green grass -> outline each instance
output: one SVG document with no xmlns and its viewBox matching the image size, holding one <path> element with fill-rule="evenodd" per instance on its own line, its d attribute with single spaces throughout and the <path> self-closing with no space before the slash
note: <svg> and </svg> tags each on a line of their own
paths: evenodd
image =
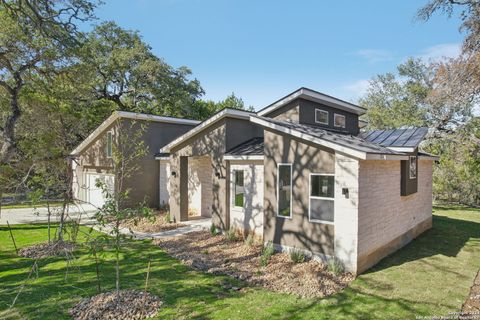
<svg viewBox="0 0 480 320">
<path fill-rule="evenodd" d="M 142 289 L 148 260 L 152 260 L 149 290 L 165 298 L 165 305 L 157 319 L 355 319 L 415 319 L 415 315 L 446 315 L 459 310 L 467 295 L 480 265 L 480 211 L 458 207 L 435 208 L 433 228 L 396 253 L 382 261 L 375 267 L 359 277 L 345 291 L 325 299 L 302 299 L 291 295 L 274 293 L 260 288 L 249 288 L 241 292 L 224 289 L 221 284 L 223 280 L 239 285 L 243 285 L 227 277 L 209 275 L 189 269 L 147 241 L 130 241 L 122 255 L 122 284 L 124 288 Z M 68 318 L 67 309 L 82 298 L 95 294 L 95 265 L 85 249 L 78 250 L 76 255 L 78 259 L 65 280 L 67 265 L 61 258 L 49 258 L 40 261 L 39 278 L 26 286 L 13 310 L 7 309 L 26 276 L 33 260 L 16 257 L 6 227 L 0 227 L 0 318 L 57 319 Z M 23 247 L 46 239 L 46 225 L 22 225 L 15 227 L 13 231 L 19 246 Z M 103 290 L 111 290 L 114 285 L 114 263 L 110 253 L 103 258 L 101 268 Z"/>
</svg>

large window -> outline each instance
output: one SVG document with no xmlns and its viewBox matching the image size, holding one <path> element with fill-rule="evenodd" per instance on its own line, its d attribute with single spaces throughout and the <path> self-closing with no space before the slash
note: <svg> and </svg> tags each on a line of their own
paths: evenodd
<svg viewBox="0 0 480 320">
<path fill-rule="evenodd" d="M 291 218 L 292 214 L 292 164 L 279 164 L 277 172 L 277 202 L 278 207 L 277 216 Z"/>
<path fill-rule="evenodd" d="M 334 175 L 328 174 L 310 174 L 310 190 L 309 217 L 310 221 L 332 224 L 334 221 Z"/>
<path fill-rule="evenodd" d="M 233 170 L 233 196 L 234 194 L 233 201 L 233 205 L 236 207 L 243 207 L 244 205 L 245 194 L 244 181 L 244 171 L 242 170 Z"/>
<path fill-rule="evenodd" d="M 417 175 L 417 157 L 415 156 L 410 156 L 409 159 L 409 178 L 412 179 L 416 179 Z"/>
<path fill-rule="evenodd" d="M 334 126 L 336 127 L 345 128 L 346 124 L 346 119 L 344 115 L 336 114 L 334 114 Z"/>
<path fill-rule="evenodd" d="M 108 131 L 110 132 L 107 132 L 107 143 L 106 148 L 107 158 L 111 158 L 112 156 L 112 132 Z"/>
<path fill-rule="evenodd" d="M 321 110 L 319 109 L 315 109 L 315 121 L 316 123 L 328 125 L 329 123 L 329 115 L 328 111 Z"/>
</svg>

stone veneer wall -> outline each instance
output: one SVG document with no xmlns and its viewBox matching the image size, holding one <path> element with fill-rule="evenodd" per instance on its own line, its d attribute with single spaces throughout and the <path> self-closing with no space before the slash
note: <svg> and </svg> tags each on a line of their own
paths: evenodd
<svg viewBox="0 0 480 320">
<path fill-rule="evenodd" d="M 431 226 L 432 216 L 432 160 L 420 160 L 418 167 L 418 193 L 403 197 L 400 194 L 400 161 L 359 161 L 359 194 L 358 217 L 358 259 L 357 272 L 360 273 L 376 263 L 382 258 L 403 246 Z"/>
</svg>

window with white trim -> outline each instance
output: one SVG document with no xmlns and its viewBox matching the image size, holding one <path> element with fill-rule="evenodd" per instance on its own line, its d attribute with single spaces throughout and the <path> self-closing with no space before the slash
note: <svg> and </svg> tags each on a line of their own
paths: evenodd
<svg viewBox="0 0 480 320">
<path fill-rule="evenodd" d="M 238 207 L 244 207 L 245 194 L 244 181 L 244 170 L 233 170 L 233 201 L 233 206 Z"/>
<path fill-rule="evenodd" d="M 333 174 L 316 174 L 312 173 L 310 176 L 310 188 L 309 211 L 309 221 L 316 222 L 327 223 L 332 224 L 334 221 L 334 185 L 335 183 Z"/>
<path fill-rule="evenodd" d="M 346 124 L 346 119 L 344 115 L 336 114 L 334 114 L 334 126 L 336 127 L 345 128 Z"/>
<path fill-rule="evenodd" d="M 409 178 L 412 179 L 416 179 L 417 175 L 417 157 L 415 156 L 410 156 L 409 159 Z"/>
<path fill-rule="evenodd" d="M 277 216 L 282 217 L 291 218 L 292 214 L 292 164 L 278 164 L 277 175 Z"/>
<path fill-rule="evenodd" d="M 112 137 L 112 133 L 110 130 L 108 133 L 107 131 L 107 135 L 106 150 L 107 158 L 111 158 L 112 156 L 112 142 L 113 144 Z"/>
<path fill-rule="evenodd" d="M 319 109 L 315 109 L 315 122 L 321 124 L 328 125 L 329 123 L 329 115 L 328 111 L 323 110 Z"/>
</svg>

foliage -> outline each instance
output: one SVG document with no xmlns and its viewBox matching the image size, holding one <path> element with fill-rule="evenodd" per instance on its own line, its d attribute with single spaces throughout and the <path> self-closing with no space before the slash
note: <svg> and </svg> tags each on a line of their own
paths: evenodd
<svg viewBox="0 0 480 320">
<path fill-rule="evenodd" d="M 260 260 L 260 265 L 263 267 L 267 266 L 271 258 L 275 253 L 275 249 L 273 244 L 270 240 L 264 247 L 262 250 L 262 252 Z"/>
<path fill-rule="evenodd" d="M 170 223 L 172 220 L 170 212 L 171 211 L 167 211 L 164 217 L 165 224 L 166 223 Z"/>
<path fill-rule="evenodd" d="M 212 223 L 210 227 L 210 232 L 212 236 L 214 236 L 218 234 L 217 227 Z"/>
<path fill-rule="evenodd" d="M 328 259 L 327 263 L 327 267 L 330 272 L 337 276 L 343 273 L 344 271 L 344 266 L 342 262 L 338 259 L 335 257 L 333 258 Z"/>
<path fill-rule="evenodd" d="M 244 244 L 250 247 L 253 246 L 255 239 L 254 240 L 254 235 L 253 233 L 249 233 L 245 239 L 244 242 L 246 243 Z"/>
<path fill-rule="evenodd" d="M 291 248 L 289 251 L 289 256 L 291 260 L 295 263 L 302 263 L 306 260 L 306 256 L 304 252 L 303 251 L 296 248 Z"/>
<path fill-rule="evenodd" d="M 239 239 L 237 231 L 235 229 L 231 228 L 226 233 L 226 238 L 230 241 L 238 241 Z"/>
</svg>

